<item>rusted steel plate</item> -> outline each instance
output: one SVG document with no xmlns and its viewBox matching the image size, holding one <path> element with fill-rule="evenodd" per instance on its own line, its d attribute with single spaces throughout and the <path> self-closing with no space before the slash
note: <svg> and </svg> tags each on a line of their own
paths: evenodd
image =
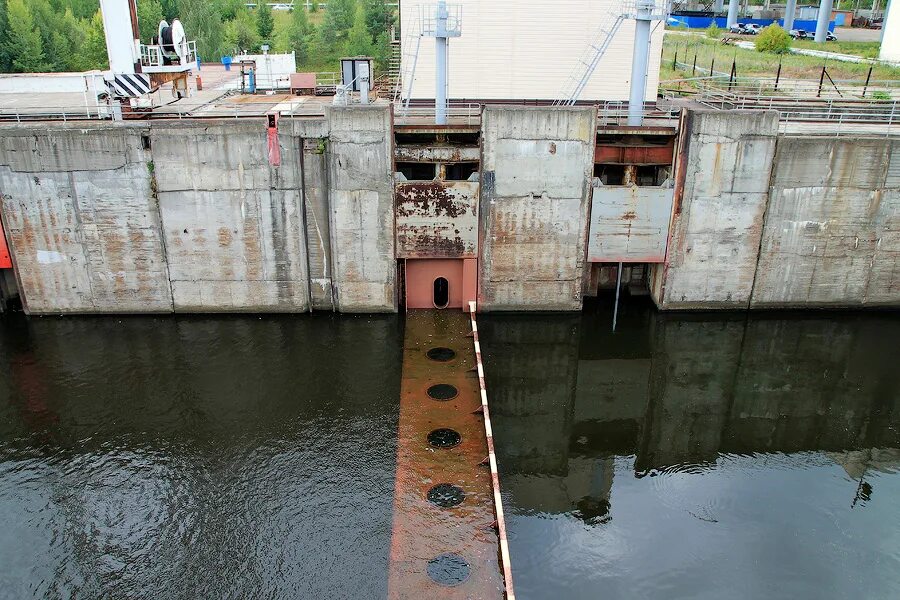
<svg viewBox="0 0 900 600">
<path fill-rule="evenodd" d="M 408 146 L 396 145 L 395 150 L 395 160 L 406 162 L 472 162 L 480 160 L 480 147 L 444 146 Z"/>
<path fill-rule="evenodd" d="M 396 187 L 396 206 L 397 256 L 401 258 L 473 258 L 477 256 L 477 207 L 479 192 L 479 184 L 475 182 L 447 182 L 446 181 L 398 183 Z"/>
<path fill-rule="evenodd" d="M 670 140 L 666 145 L 652 146 L 635 146 L 607 145 L 599 144 L 595 147 L 594 162 L 598 164 L 664 165 L 670 165 L 673 159 L 674 151 L 674 140 Z"/>
<path fill-rule="evenodd" d="M 602 186 L 593 190 L 588 251 L 589 262 L 664 262 L 673 197 L 673 189 L 660 187 L 616 186 Z"/>
<path fill-rule="evenodd" d="M 12 268 L 12 263 L 3 229 L 2 219 L 0 219 L 0 269 L 8 269 Z"/>
<path fill-rule="evenodd" d="M 388 587 L 390 599 L 499 599 L 503 597 L 503 582 L 498 562 L 498 537 L 494 527 L 493 488 L 490 466 L 481 464 L 488 455 L 482 416 L 477 411 L 481 406 L 479 380 L 470 370 L 475 364 L 472 340 L 466 336 L 470 318 L 462 311 L 436 311 L 412 310 L 407 313 L 405 334 L 397 452 L 397 468 Z M 447 553 L 457 554 L 469 565 L 469 578 L 455 586 L 445 586 L 434 582 L 428 575 L 428 561 Z M 426 496 L 432 487 L 443 482 L 462 488 L 466 498 L 460 504 L 446 509 L 431 503 Z M 427 441 L 428 433 L 438 428 L 450 428 L 461 434 L 461 442 L 453 448 L 433 448 Z M 428 398 L 427 388 L 440 383 L 450 384 L 458 388 L 458 396 L 446 402 Z M 441 362 L 428 359 L 425 353 L 433 347 L 451 348 L 457 355 L 451 361 Z"/>
</svg>

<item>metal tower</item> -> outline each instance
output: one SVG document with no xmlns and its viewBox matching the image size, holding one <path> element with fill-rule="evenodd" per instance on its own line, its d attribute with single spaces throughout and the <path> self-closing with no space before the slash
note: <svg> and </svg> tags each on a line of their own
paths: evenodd
<svg viewBox="0 0 900 600">
<path fill-rule="evenodd" d="M 621 12 L 610 14 L 595 34 L 586 51 L 578 62 L 559 99 L 554 102 L 554 106 L 570 106 L 575 104 L 594 73 L 601 59 L 623 22 L 628 19 L 634 19 L 636 23 L 632 68 L 632 75 L 629 102 L 629 125 L 640 125 L 643 112 L 643 101 L 646 94 L 646 89 L 651 27 L 653 21 L 665 20 L 669 13 L 668 0 L 631 0 L 624 4 Z"/>
<path fill-rule="evenodd" d="M 423 36 L 435 38 L 436 81 L 435 86 L 435 122 L 440 125 L 447 124 L 447 111 L 448 79 L 447 62 L 449 38 L 461 36 L 461 5 L 448 5 L 445 0 L 440 0 L 434 5 L 419 5 L 419 18 L 412 31 L 405 33 L 403 64 L 403 72 L 395 89 L 394 100 L 400 102 L 404 110 L 408 108 L 411 96 L 419 50 Z"/>
</svg>

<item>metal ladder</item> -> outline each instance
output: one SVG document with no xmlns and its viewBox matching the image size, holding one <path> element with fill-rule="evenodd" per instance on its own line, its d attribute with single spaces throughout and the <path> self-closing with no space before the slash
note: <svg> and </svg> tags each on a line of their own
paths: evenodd
<svg viewBox="0 0 900 600">
<path fill-rule="evenodd" d="M 610 13 L 593 36 L 592 40 L 564 85 L 560 98 L 554 101 L 554 106 L 573 106 L 589 81 L 603 55 L 610 45 L 616 33 L 628 15 L 624 14 L 614 15 Z"/>
<path fill-rule="evenodd" d="M 393 102 L 400 105 L 404 114 L 409 106 L 414 80 L 419 50 L 421 45 L 422 35 L 421 22 L 417 20 L 404 36 L 401 52 L 401 72 L 396 82 L 392 97 Z"/>
</svg>

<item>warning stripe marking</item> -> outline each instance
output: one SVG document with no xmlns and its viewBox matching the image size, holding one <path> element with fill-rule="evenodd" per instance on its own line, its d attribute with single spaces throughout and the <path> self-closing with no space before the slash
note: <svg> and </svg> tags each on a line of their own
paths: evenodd
<svg viewBox="0 0 900 600">
<path fill-rule="evenodd" d="M 480 390 L 483 409 L 484 427 L 487 440 L 488 454 L 491 472 L 494 502 L 500 544 L 501 564 L 504 580 L 507 600 L 515 600 L 506 524 L 503 510 L 498 468 L 493 439 L 492 426 L 490 418 L 481 352 L 476 319 L 476 305 L 475 301 L 469 301 L 469 309 L 479 380 Z"/>
</svg>

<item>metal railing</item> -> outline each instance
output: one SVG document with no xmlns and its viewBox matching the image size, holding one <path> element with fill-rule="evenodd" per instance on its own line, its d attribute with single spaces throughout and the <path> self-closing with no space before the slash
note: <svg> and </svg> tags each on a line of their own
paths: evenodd
<svg viewBox="0 0 900 600">
<path fill-rule="evenodd" d="M 406 107 L 394 103 L 394 119 L 396 124 L 420 124 L 424 122 L 433 123 L 436 115 L 436 110 L 434 106 L 419 106 L 413 105 Z M 450 103 L 446 111 L 449 123 L 460 125 L 479 125 L 481 120 L 482 105 L 477 103 Z"/>
<path fill-rule="evenodd" d="M 622 101 L 606 101 L 598 106 L 598 125 L 603 126 L 626 125 L 629 115 L 628 102 Z M 668 107 L 658 106 L 645 106 L 642 112 L 643 118 L 647 120 L 665 121 L 664 126 L 672 126 L 676 124 L 680 114 L 680 107 L 672 106 Z"/>
<path fill-rule="evenodd" d="M 161 45 L 149 45 L 141 44 L 140 48 L 141 54 L 141 65 L 145 67 L 161 67 L 165 66 L 164 57 Z M 195 61 L 197 56 L 196 47 L 196 41 L 186 41 L 184 44 L 185 54 L 183 59 L 185 64 L 189 64 Z"/>
<path fill-rule="evenodd" d="M 670 97 L 689 94 L 702 94 L 710 92 L 725 92 L 746 97 L 754 97 L 767 98 L 773 96 L 789 97 L 797 101 L 807 101 L 811 99 L 834 98 L 870 100 L 880 96 L 884 98 L 900 98 L 900 81 L 891 81 L 830 80 L 823 77 L 818 79 L 803 79 L 764 77 L 729 78 L 728 74 L 717 71 L 715 75 L 686 78 L 660 82 L 660 86 L 664 93 Z"/>
</svg>

